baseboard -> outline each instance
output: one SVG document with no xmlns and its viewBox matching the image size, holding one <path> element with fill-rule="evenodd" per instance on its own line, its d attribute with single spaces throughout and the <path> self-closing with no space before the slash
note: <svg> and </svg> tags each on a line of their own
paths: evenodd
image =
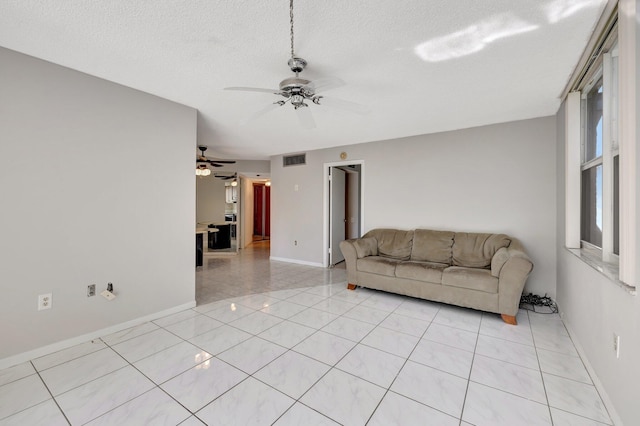
<svg viewBox="0 0 640 426">
<path fill-rule="evenodd" d="M 622 421 L 615 408 L 604 387 L 590 363 L 582 346 L 577 339 L 575 334 L 568 323 L 564 321 L 564 317 L 561 312 L 559 317 L 563 318 L 563 322 L 579 355 L 585 366 L 592 380 L 594 385 L 602 400 L 614 425 L 623 425 Z"/>
<path fill-rule="evenodd" d="M 158 312 L 122 323 L 101 329 L 92 332 L 58 342 L 32 350 L 8 357 L 0 360 L 0 370 L 16 365 L 65 349 L 90 341 L 90 340 L 105 336 L 147 322 L 188 309 L 192 308 L 196 306 L 196 302 L 193 301 L 188 303 L 180 305 Z"/>
<path fill-rule="evenodd" d="M 309 266 L 319 267 L 324 268 L 325 266 L 321 263 L 311 262 L 295 259 L 284 258 L 276 257 L 270 257 L 270 260 L 297 264 Z"/>
</svg>

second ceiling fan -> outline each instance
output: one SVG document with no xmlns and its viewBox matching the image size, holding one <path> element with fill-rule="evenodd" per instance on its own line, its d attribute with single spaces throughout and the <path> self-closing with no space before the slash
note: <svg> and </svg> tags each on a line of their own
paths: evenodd
<svg viewBox="0 0 640 426">
<path fill-rule="evenodd" d="M 233 160 L 222 160 L 212 159 L 205 156 L 205 151 L 207 150 L 207 146 L 201 145 L 197 147 L 201 151 L 201 155 L 197 156 L 196 163 L 200 163 L 202 165 L 208 164 L 214 167 L 223 167 L 223 164 L 234 164 L 237 162 Z"/>
</svg>

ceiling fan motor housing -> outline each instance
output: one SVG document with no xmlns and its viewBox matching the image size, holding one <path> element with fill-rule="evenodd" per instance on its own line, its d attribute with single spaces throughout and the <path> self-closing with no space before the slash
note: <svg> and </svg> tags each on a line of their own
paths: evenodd
<svg viewBox="0 0 640 426">
<path fill-rule="evenodd" d="M 282 92 L 293 94 L 301 94 L 307 97 L 313 96 L 314 92 L 311 86 L 307 86 L 311 83 L 309 80 L 303 79 L 296 77 L 293 77 L 282 80 L 279 87 Z"/>
<path fill-rule="evenodd" d="M 291 103 L 296 109 L 300 107 L 309 106 L 303 102 L 307 99 L 313 100 L 315 93 L 310 81 L 296 77 L 286 79 L 281 82 L 279 87 L 281 92 L 281 95 L 289 99 Z"/>
</svg>

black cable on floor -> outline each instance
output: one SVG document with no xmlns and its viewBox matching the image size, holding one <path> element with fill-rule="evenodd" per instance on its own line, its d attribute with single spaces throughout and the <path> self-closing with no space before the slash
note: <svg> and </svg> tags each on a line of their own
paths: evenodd
<svg viewBox="0 0 640 426">
<path fill-rule="evenodd" d="M 549 297 L 545 294 L 544 296 L 540 296 L 531 293 L 527 294 L 522 294 L 520 302 L 520 308 L 538 313 L 550 314 L 554 313 L 558 313 L 558 309 L 556 303 Z M 544 312 L 536 310 L 536 306 L 541 306 L 549 308 Z"/>
</svg>

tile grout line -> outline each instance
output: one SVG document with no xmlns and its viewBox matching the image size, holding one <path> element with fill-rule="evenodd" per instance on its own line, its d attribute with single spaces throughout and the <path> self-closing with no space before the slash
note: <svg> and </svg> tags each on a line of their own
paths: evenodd
<svg viewBox="0 0 640 426">
<path fill-rule="evenodd" d="M 382 329 L 389 330 L 395 333 L 399 333 L 406 334 L 400 331 L 380 325 L 392 315 L 395 314 L 402 316 L 404 318 L 419 320 L 421 318 L 416 318 L 398 313 L 397 310 L 402 306 L 404 302 L 402 302 L 396 306 L 392 311 L 387 311 L 374 306 L 362 305 L 371 298 L 369 297 L 355 303 L 350 309 L 340 314 L 335 314 L 328 311 L 320 311 L 329 314 L 337 316 L 328 323 L 319 328 L 314 327 L 314 332 L 297 343 L 294 347 L 314 335 L 316 335 L 318 331 L 323 331 L 334 336 L 345 339 L 342 335 L 330 333 L 324 329 L 332 323 L 338 320 L 343 319 L 354 321 L 359 321 L 367 324 L 373 327 L 361 338 L 356 343 L 354 340 L 346 339 L 355 343 L 345 354 L 332 365 L 329 365 L 322 362 L 322 364 L 326 365 L 330 368 L 316 381 L 298 398 L 292 398 L 295 402 L 281 414 L 276 420 L 276 421 L 286 414 L 298 402 L 308 408 L 328 418 L 332 418 L 325 414 L 310 407 L 300 401 L 314 386 L 333 370 L 336 370 L 357 378 L 373 385 L 380 386 L 368 380 L 340 369 L 336 366 L 343 360 L 359 345 L 366 346 L 382 352 L 396 356 L 397 355 L 367 345 L 361 342 L 376 329 Z M 247 339 L 222 351 L 218 355 L 239 345 L 251 338 L 255 337 L 281 347 L 285 349 L 285 351 L 277 357 L 267 363 L 252 374 L 247 374 L 247 377 L 242 380 L 223 393 L 219 395 L 214 399 L 198 410 L 199 411 L 227 393 L 236 386 L 246 381 L 249 376 L 259 381 L 274 390 L 288 396 L 288 395 L 274 387 L 254 377 L 254 375 L 268 365 L 289 352 L 300 353 L 291 348 L 286 347 L 259 336 L 262 333 L 276 326 L 285 322 L 289 322 L 293 324 L 300 324 L 290 319 L 290 318 L 300 313 L 313 309 L 318 304 L 331 299 L 335 296 L 344 292 L 345 290 L 323 298 L 323 300 L 311 306 L 299 305 L 301 306 L 305 306 L 305 309 L 293 315 L 286 318 L 279 317 L 271 314 L 265 313 L 279 319 L 279 322 L 257 333 L 249 332 L 250 337 Z M 371 413 L 367 422 L 371 420 L 379 408 L 381 403 L 391 390 L 392 387 L 401 371 L 407 364 L 419 344 L 423 340 L 442 344 L 449 347 L 455 348 L 456 347 L 439 342 L 430 340 L 424 337 L 433 324 L 436 324 L 445 327 L 451 327 L 448 325 L 434 322 L 434 320 L 438 313 L 436 313 L 425 330 L 424 330 L 411 351 L 408 356 L 404 357 L 404 361 L 391 383 L 385 390 L 384 394 Z M 477 332 L 475 332 L 475 342 L 469 375 L 467 379 L 467 384 L 462 406 L 462 410 L 460 414 L 459 423 L 462 424 L 464 411 L 467 401 L 469 386 L 472 381 L 471 379 L 471 375 L 476 358 L 479 341 L 481 335 L 519 345 L 530 346 L 519 342 L 503 338 L 504 337 L 496 337 L 482 333 L 482 324 L 486 317 L 484 313 L 480 321 Z M 376 310 L 387 313 L 386 314 L 383 319 L 376 324 L 366 321 L 362 321 L 357 318 L 353 318 L 346 316 L 350 311 L 360 306 Z M 105 344 L 105 348 L 109 348 L 123 358 L 127 364 L 131 366 L 146 378 L 153 384 L 153 388 L 113 408 L 97 417 L 98 418 L 135 399 L 149 392 L 155 388 L 158 388 L 181 406 L 185 408 L 191 415 L 198 419 L 195 413 L 183 406 L 180 402 L 176 400 L 157 384 L 136 367 L 133 363 L 128 361 L 109 344 L 100 339 Z M 539 348 L 536 344 L 535 336 L 533 332 L 532 320 L 529 320 L 528 328 L 533 338 L 533 347 L 536 355 L 536 359 L 538 367 L 538 371 L 540 375 L 545 394 L 547 408 L 552 422 L 553 422 L 553 418 L 551 414 L 551 407 L 549 400 L 539 356 L 539 352 L 544 348 Z M 159 329 L 167 331 L 180 339 L 180 342 L 165 348 L 141 359 L 145 359 L 156 354 L 169 349 L 183 342 L 193 345 L 203 350 L 200 346 L 196 345 L 188 340 L 181 337 L 165 328 L 176 323 L 172 323 L 164 326 L 160 326 L 151 321 L 148 323 L 152 323 L 158 328 L 145 332 L 138 336 L 132 337 L 122 341 L 118 341 L 115 345 L 123 343 L 135 338 L 143 336 Z M 56 399 L 40 374 L 40 372 L 35 366 L 32 359 L 31 361 L 29 361 L 42 382 L 60 411 L 68 422 L 70 422 L 60 407 Z M 242 317 L 235 319 L 230 322 L 222 322 L 223 325 L 228 325 L 232 328 L 246 332 L 246 331 L 238 328 L 231 324 L 231 323 L 261 310 L 246 306 L 254 312 L 252 312 Z M 545 374 L 588 386 L 593 386 L 593 383 L 589 384 L 567 377 L 550 373 L 545 373 Z M 97 351 L 93 351 L 78 357 L 67 360 L 61 363 L 43 370 L 44 371 L 50 368 L 53 368 L 89 355 Z M 492 386 L 487 386 L 500 392 L 504 392 L 529 401 L 536 402 L 530 399 Z M 307 287 L 297 294 L 308 293 L 315 296 L 324 296 L 311 291 L 312 287 Z M 414 399 L 402 396 L 417 403 L 438 411 L 449 416 L 452 416 Z M 534 368 L 529 367 L 490 357 L 492 359 L 525 368 L 535 370 Z M 593 420 L 588 417 L 565 410 L 559 409 L 558 410 L 586 419 Z M 216 359 L 234 368 L 240 369 L 212 354 L 211 357 Z M 197 315 L 204 315 L 217 321 L 220 321 L 213 317 L 209 317 L 206 313 L 196 311 L 193 307 L 192 309 Z M 352 303 L 352 302 L 345 298 L 337 297 L 334 300 L 341 302 Z M 570 355 L 552 350 L 544 349 L 547 351 L 563 355 L 570 356 Z M 273 299 L 277 299 L 277 303 L 281 301 L 286 301 L 289 299 L 278 299 L 277 297 L 273 297 Z M 218 326 L 196 336 L 212 331 L 220 327 Z M 89 383 L 111 373 L 108 373 L 90 381 Z M 584 366 L 584 363 L 579 354 L 577 357 Z M 170 380 L 185 372 L 182 372 L 166 381 Z M 446 373 L 447 372 L 436 367 L 435 369 Z M 179 322 L 190 320 L 187 318 Z M 121 370 L 127 366 L 125 366 L 115 371 Z M 304 323 L 299 325 L 307 327 Z M 335 284 L 323 284 L 327 286 Z M 290 303 L 296 304 L 296 302 L 290 301 Z M 236 299 L 239 297 L 234 297 L 230 299 Z M 574 343 L 569 335 L 572 344 Z M 529 314 L 527 312 L 527 318 L 529 318 Z M 71 390 L 63 392 L 63 394 L 70 391 Z M 13 413 L 10 417 L 18 413 Z M 540 330 L 538 334 L 543 333 Z M 263 293 L 255 293 L 258 294 L 265 294 Z M 418 364 L 425 365 L 425 364 L 418 363 Z M 427 365 L 427 367 L 434 368 Z M 267 294 L 265 297 L 269 297 Z M 465 329 L 459 329 L 466 331 Z M 304 356 L 308 355 L 300 354 Z M 598 392 L 598 396 L 601 398 Z"/>
<path fill-rule="evenodd" d="M 32 361 L 29 361 L 36 372 L 36 373 L 49 394 L 51 395 L 51 398 L 60 411 L 60 412 L 68 423 L 70 425 L 72 424 L 71 423 L 65 412 L 63 411 L 55 397 L 52 393 L 48 386 L 40 374 L 40 373 L 35 367 L 35 366 Z M 28 407 L 31 408 L 33 407 Z"/>
<path fill-rule="evenodd" d="M 154 386 L 153 388 L 138 395 L 109 410 L 88 421 L 90 422 L 99 418 L 142 396 L 154 390 L 154 389 L 158 389 L 170 397 L 174 401 L 186 410 L 191 416 L 195 416 L 195 413 L 190 410 L 177 400 L 171 395 L 162 388 L 160 384 L 155 383 L 153 380 L 140 370 L 132 363 L 127 360 L 127 359 L 105 342 L 105 344 L 133 368 L 150 381 Z M 194 367 L 190 367 L 190 368 L 171 378 L 162 383 L 165 383 L 170 380 Z M 164 349 L 163 350 L 168 349 L 175 346 L 183 342 L 181 342 Z M 158 352 L 153 354 L 140 360 L 147 358 L 158 353 Z M 180 422 L 182 423 L 187 420 L 190 416 Z M 181 338 L 185 342 L 190 343 L 185 340 Z M 202 362 L 206 362 L 206 360 Z M 136 361 L 137 362 L 141 360 Z"/>
<path fill-rule="evenodd" d="M 477 351 L 478 341 L 479 343 L 480 330 L 482 326 L 482 322 L 484 318 L 484 312 L 480 319 L 478 326 L 478 331 L 476 334 L 476 336 L 474 348 L 466 384 L 461 411 L 460 413 L 459 424 L 462 425 L 464 415 L 464 411 L 467 403 L 467 399 L 469 388 L 471 382 L 471 377 Z"/>
</svg>

